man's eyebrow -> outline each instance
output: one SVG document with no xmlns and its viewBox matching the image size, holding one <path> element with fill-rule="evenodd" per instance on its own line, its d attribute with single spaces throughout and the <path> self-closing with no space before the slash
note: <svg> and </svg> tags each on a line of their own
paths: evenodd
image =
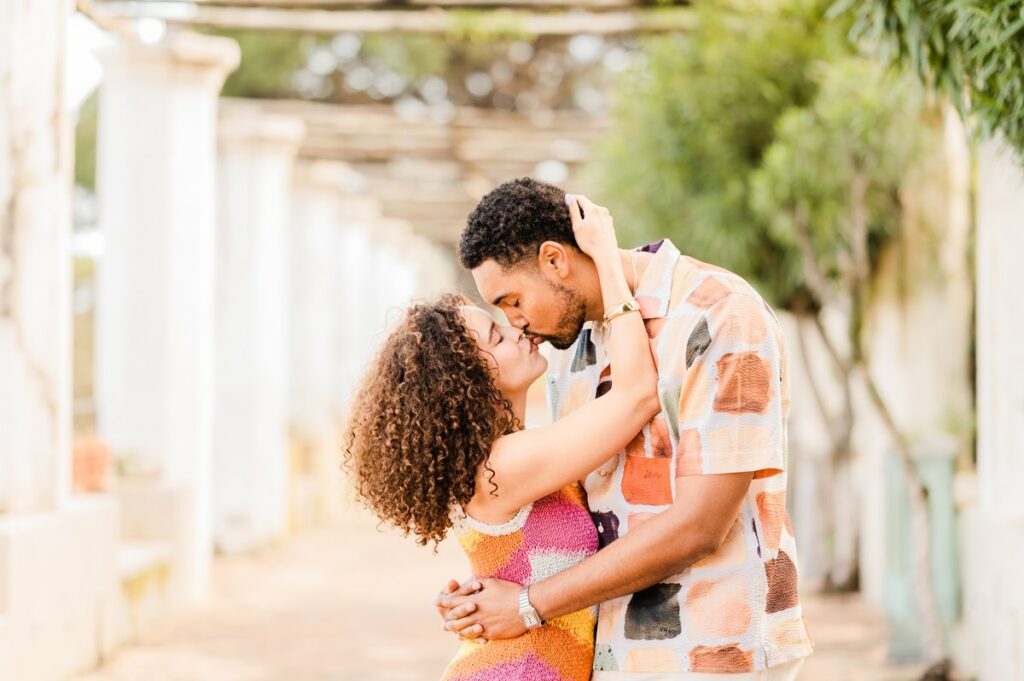
<svg viewBox="0 0 1024 681">
<path fill-rule="evenodd" d="M 493 299 L 491 304 L 498 307 L 503 299 L 511 294 L 506 292 L 499 295 Z"/>
</svg>

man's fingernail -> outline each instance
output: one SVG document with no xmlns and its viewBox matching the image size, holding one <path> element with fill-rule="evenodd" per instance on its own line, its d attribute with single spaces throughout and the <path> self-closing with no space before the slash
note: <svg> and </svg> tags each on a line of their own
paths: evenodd
<svg viewBox="0 0 1024 681">
<path fill-rule="evenodd" d="M 566 204 L 570 205 L 572 204 L 574 200 L 574 196 L 571 194 L 566 194 L 565 196 L 565 200 Z"/>
</svg>

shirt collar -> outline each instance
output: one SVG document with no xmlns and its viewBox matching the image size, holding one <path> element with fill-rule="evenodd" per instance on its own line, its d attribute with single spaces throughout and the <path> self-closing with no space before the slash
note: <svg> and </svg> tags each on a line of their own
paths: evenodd
<svg viewBox="0 0 1024 681">
<path fill-rule="evenodd" d="M 668 239 L 662 240 L 633 249 L 637 252 L 653 253 L 654 255 L 640 278 L 635 297 L 640 306 L 643 319 L 661 318 L 667 316 L 670 300 L 670 295 L 675 267 L 680 258 L 681 254 L 677 247 Z"/>
</svg>

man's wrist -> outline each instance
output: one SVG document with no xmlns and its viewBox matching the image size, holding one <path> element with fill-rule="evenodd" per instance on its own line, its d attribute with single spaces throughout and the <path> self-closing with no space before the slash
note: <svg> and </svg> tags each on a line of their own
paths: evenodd
<svg viewBox="0 0 1024 681">
<path fill-rule="evenodd" d="M 525 627 L 529 630 L 541 627 L 545 622 L 533 605 L 530 599 L 528 586 L 523 586 L 518 593 L 518 611 L 520 619 Z"/>
<path fill-rule="evenodd" d="M 548 622 L 555 617 L 559 616 L 559 613 L 555 612 L 556 604 L 552 603 L 546 584 L 546 580 L 530 586 L 529 591 L 529 598 L 533 607 L 542 621 Z"/>
</svg>

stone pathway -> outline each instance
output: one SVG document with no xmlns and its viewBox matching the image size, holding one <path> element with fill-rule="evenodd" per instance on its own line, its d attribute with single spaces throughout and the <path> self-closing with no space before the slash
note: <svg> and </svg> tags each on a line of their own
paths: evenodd
<svg viewBox="0 0 1024 681">
<path fill-rule="evenodd" d="M 335 525 L 308 532 L 263 554 L 217 559 L 214 570 L 214 594 L 201 608 L 174 619 L 143 644 L 124 648 L 97 671 L 77 678 L 81 681 L 435 681 L 458 645 L 441 627 L 430 600 L 449 576 L 459 578 L 465 574 L 465 563 L 458 546 L 446 541 L 437 555 L 390 530 L 378 532 L 369 517 L 354 512 Z M 912 681 L 914 669 L 888 667 L 884 662 L 883 626 L 875 613 L 856 598 L 809 597 L 805 605 L 818 652 L 807 661 L 800 681 Z"/>
</svg>

